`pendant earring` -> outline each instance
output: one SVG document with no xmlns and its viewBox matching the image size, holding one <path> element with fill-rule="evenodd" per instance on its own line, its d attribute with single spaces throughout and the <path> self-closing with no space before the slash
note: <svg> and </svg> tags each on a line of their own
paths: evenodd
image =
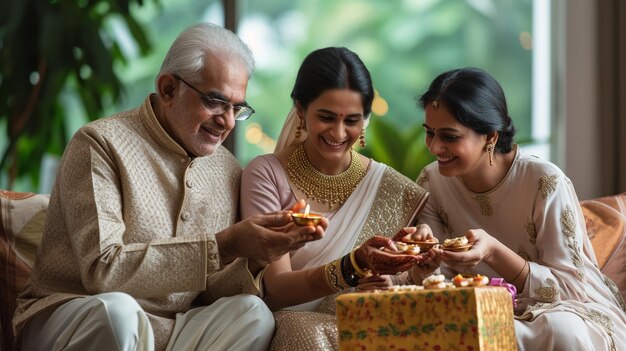
<svg viewBox="0 0 626 351">
<path fill-rule="evenodd" d="M 489 162 L 490 166 L 493 166 L 495 148 L 493 143 L 488 143 L 486 146 L 486 151 L 488 154 L 489 158 Z"/>
<path fill-rule="evenodd" d="M 301 118 L 298 118 L 298 120 L 295 132 L 295 138 L 298 139 L 302 136 L 302 132 L 301 131 L 303 122 Z"/>
<path fill-rule="evenodd" d="M 366 146 L 365 135 L 365 129 L 363 128 L 359 136 L 359 141 L 361 148 L 364 148 Z"/>
</svg>

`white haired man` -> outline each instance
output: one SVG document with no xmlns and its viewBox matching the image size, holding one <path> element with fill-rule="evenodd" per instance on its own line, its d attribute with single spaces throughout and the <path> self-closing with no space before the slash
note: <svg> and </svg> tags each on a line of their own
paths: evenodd
<svg viewBox="0 0 626 351">
<path fill-rule="evenodd" d="M 148 96 L 138 108 L 90 123 L 78 130 L 65 150 L 51 195 L 47 221 L 30 284 L 18 300 L 13 326 L 24 350 L 90 349 L 107 350 L 196 350 L 265 350 L 274 330 L 274 317 L 258 296 L 260 279 L 266 265 L 287 253 L 323 236 L 327 221 L 316 227 L 299 227 L 292 224 L 288 211 L 263 215 L 236 223 L 239 197 L 240 164 L 221 144 L 238 121 L 246 119 L 255 111 L 245 102 L 247 83 L 255 67 L 250 50 L 235 34 L 219 26 L 203 23 L 184 30 L 171 46 L 155 82 L 156 92 Z"/>
</svg>

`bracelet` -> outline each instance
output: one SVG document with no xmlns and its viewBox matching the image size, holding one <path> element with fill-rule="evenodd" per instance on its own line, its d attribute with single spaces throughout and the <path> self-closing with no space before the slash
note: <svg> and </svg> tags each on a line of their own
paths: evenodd
<svg viewBox="0 0 626 351">
<path fill-rule="evenodd" d="M 352 250 L 349 255 L 350 259 L 350 261 L 356 273 L 359 277 L 363 277 L 367 275 L 367 272 L 362 269 L 361 269 L 356 260 L 355 255 L 355 250 Z"/>
<path fill-rule="evenodd" d="M 341 272 L 345 282 L 351 287 L 357 287 L 359 278 L 356 273 L 350 261 L 348 253 L 341 258 Z"/>
<path fill-rule="evenodd" d="M 514 284 L 524 271 L 527 265 L 528 265 L 528 261 L 526 259 L 524 265 L 520 271 L 516 276 L 511 282 L 511 284 Z"/>
</svg>

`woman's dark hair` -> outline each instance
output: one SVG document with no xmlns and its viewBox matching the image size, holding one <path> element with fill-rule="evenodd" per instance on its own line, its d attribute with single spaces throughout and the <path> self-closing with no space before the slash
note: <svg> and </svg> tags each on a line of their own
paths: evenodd
<svg viewBox="0 0 626 351">
<path fill-rule="evenodd" d="M 298 72 L 291 96 L 293 100 L 305 108 L 325 91 L 331 89 L 349 89 L 361 95 L 365 119 L 369 116 L 374 96 L 372 81 L 368 70 L 357 54 L 344 47 L 328 47 L 312 51 L 303 61 Z"/>
<path fill-rule="evenodd" d="M 511 118 L 508 114 L 508 110 L 504 93 L 500 85 L 493 77 L 483 70 L 476 68 L 462 68 L 448 71 L 441 74 L 433 80 L 427 92 L 419 98 L 419 103 L 424 110 L 427 105 L 436 101 L 439 105 L 447 108 L 454 117 L 463 125 L 482 135 L 497 131 L 499 136 L 495 149 L 503 154 L 511 151 L 514 137 L 516 131 Z"/>
</svg>

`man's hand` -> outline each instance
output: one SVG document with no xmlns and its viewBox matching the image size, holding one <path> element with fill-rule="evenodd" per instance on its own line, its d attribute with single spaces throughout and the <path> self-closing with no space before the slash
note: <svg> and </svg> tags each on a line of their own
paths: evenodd
<svg viewBox="0 0 626 351">
<path fill-rule="evenodd" d="M 324 217 L 318 226 L 297 226 L 292 222 L 289 212 L 284 211 L 269 214 L 254 216 L 237 223 L 216 235 L 221 259 L 224 265 L 239 257 L 246 257 L 255 264 L 262 267 L 276 260 L 289 252 L 300 248 L 308 242 L 321 239 L 328 224 L 328 220 Z"/>
</svg>

